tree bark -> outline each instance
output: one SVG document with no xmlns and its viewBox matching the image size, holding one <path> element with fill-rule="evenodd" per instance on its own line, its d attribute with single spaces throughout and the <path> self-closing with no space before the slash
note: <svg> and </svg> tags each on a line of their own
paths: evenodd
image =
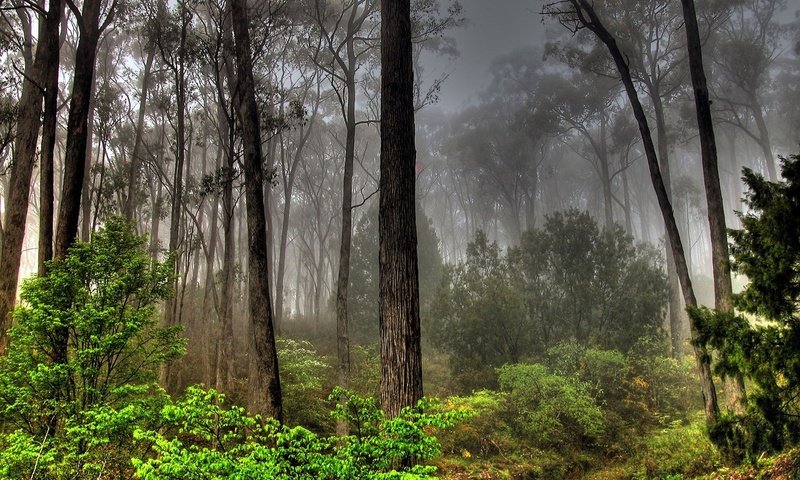
<svg viewBox="0 0 800 480">
<path fill-rule="evenodd" d="M 44 111 L 42 128 L 40 174 L 40 197 L 38 271 L 39 275 L 44 275 L 46 271 L 45 266 L 46 262 L 52 259 L 53 253 L 54 207 L 54 156 L 57 133 L 58 87 L 60 37 L 59 32 L 56 28 L 47 34 L 46 44 L 52 55 L 46 69 L 45 76 Z M 57 18 L 60 23 L 62 17 L 64 5 L 62 0 L 56 0 L 51 7 L 58 9 Z M 47 23 L 56 21 L 48 15 Z"/>
<path fill-rule="evenodd" d="M 33 62 L 27 62 L 25 70 L 21 96 L 18 106 L 16 137 L 14 147 L 14 163 L 10 177 L 4 222 L 3 240 L 0 249 L 0 354 L 4 354 L 8 343 L 7 331 L 11 323 L 10 314 L 15 304 L 20 264 L 28 209 L 32 175 L 41 120 L 43 98 L 46 87 L 46 67 L 57 61 L 58 36 L 61 12 L 61 1 L 53 1 L 45 19 L 39 22 L 39 42 Z M 55 48 L 52 40 L 55 37 Z"/>
<path fill-rule="evenodd" d="M 701 149 L 703 175 L 707 204 L 712 253 L 713 276 L 715 296 L 715 306 L 717 310 L 727 313 L 733 312 L 730 264 L 724 208 L 718 170 L 717 149 L 706 77 L 704 70 L 701 42 L 695 9 L 694 0 L 681 0 L 686 34 L 691 77 L 693 86 Z M 746 397 L 742 375 L 730 377 L 726 383 L 726 391 L 731 409 L 738 414 L 743 414 Z"/>
<path fill-rule="evenodd" d="M 356 129 L 355 106 L 355 70 L 357 66 L 354 48 L 354 22 L 357 12 L 357 6 L 353 4 L 348 26 L 346 49 L 348 67 L 345 73 L 346 81 L 346 108 L 345 117 L 346 135 L 341 214 L 342 216 L 336 298 L 337 352 L 337 379 L 340 386 L 348 388 L 351 367 L 348 321 L 348 296 L 352 234 L 352 195 Z M 346 425 L 340 421 L 337 425 L 337 434 L 346 435 Z"/>
<path fill-rule="evenodd" d="M 75 71 L 73 81 L 73 87 L 68 117 L 66 149 L 64 163 L 64 176 L 60 201 L 54 251 L 54 258 L 63 258 L 77 236 L 85 169 L 89 114 L 97 48 L 101 31 L 99 22 L 102 0 L 86 0 L 78 20 L 80 37 L 76 51 Z"/>
<path fill-rule="evenodd" d="M 282 420 L 282 400 L 273 327 L 273 315 L 269 287 L 269 272 L 266 224 L 264 205 L 262 158 L 258 107 L 256 102 L 252 63 L 251 48 L 245 0 L 231 0 L 231 9 L 235 48 L 239 95 L 234 96 L 242 129 L 248 235 L 248 290 L 251 321 L 254 371 L 250 375 L 248 392 L 250 409 L 256 413 Z"/>
<path fill-rule="evenodd" d="M 410 0 L 381 0 L 381 134 L 379 226 L 379 261 L 381 382 L 380 391 L 381 406 L 389 417 L 396 417 L 403 407 L 412 405 L 422 397 L 423 389 L 422 382 L 416 224 L 415 219 L 415 163 L 412 44 L 411 43 Z"/>
</svg>

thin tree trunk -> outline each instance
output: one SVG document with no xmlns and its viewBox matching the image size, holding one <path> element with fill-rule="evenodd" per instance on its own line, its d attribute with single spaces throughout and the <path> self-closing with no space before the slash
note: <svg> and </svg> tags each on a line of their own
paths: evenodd
<svg viewBox="0 0 800 480">
<path fill-rule="evenodd" d="M 379 261 L 381 382 L 380 391 L 380 404 L 390 418 L 397 416 L 403 407 L 415 404 L 423 395 L 420 328 L 416 225 L 415 220 L 415 164 L 413 80 L 410 10 L 410 0 L 381 0 L 381 133 L 379 229 Z"/>
<path fill-rule="evenodd" d="M 346 132 L 345 154 L 341 211 L 342 221 L 341 229 L 336 299 L 337 351 L 337 380 L 340 386 L 348 388 L 351 367 L 348 321 L 348 299 L 352 230 L 352 194 L 356 128 L 355 113 L 355 83 L 354 72 L 352 68 L 347 72 L 347 113 L 345 118 Z M 350 61 L 350 66 L 353 67 L 355 56 L 352 35 L 347 40 L 347 54 Z M 348 426 L 343 422 L 337 422 L 337 434 L 346 435 Z"/>
<path fill-rule="evenodd" d="M 248 290 L 253 352 L 251 364 L 254 368 L 249 377 L 248 394 L 251 411 L 282 421 L 282 403 L 277 354 L 274 337 L 272 308 L 269 287 L 269 272 L 266 224 L 264 204 L 262 161 L 258 106 L 256 102 L 246 7 L 246 0 L 231 0 L 231 11 L 234 34 L 239 95 L 235 96 L 238 115 L 241 121 L 244 158 L 245 188 L 248 230 Z"/>
<path fill-rule="evenodd" d="M 155 55 L 155 49 L 150 48 L 147 53 L 143 72 L 139 106 L 133 147 L 131 151 L 129 162 L 130 164 L 128 174 L 128 192 L 125 204 L 123 208 L 123 213 L 127 219 L 133 219 L 134 215 L 134 209 L 136 205 L 136 194 L 137 176 L 139 172 L 139 157 L 145 123 L 144 124 L 147 101 L 152 73 L 152 68 Z"/>
<path fill-rule="evenodd" d="M 58 29 L 47 33 L 47 48 L 51 50 L 51 58 L 46 67 L 45 80 L 44 109 L 42 129 L 40 172 L 40 202 L 38 271 L 39 275 L 44 275 L 46 271 L 45 264 L 53 257 L 54 203 L 54 157 L 57 134 L 58 108 L 58 80 L 60 57 L 60 37 Z M 57 16 L 59 21 L 63 15 L 63 1 L 55 0 L 51 8 L 58 8 Z M 49 12 L 47 23 L 56 20 L 49 18 Z"/>
<path fill-rule="evenodd" d="M 692 80 L 701 146 L 703 174 L 710 230 L 715 298 L 715 306 L 718 311 L 729 313 L 733 312 L 731 275 L 724 207 L 719 178 L 716 141 L 705 72 L 703 63 L 701 42 L 695 9 L 694 0 L 681 0 L 683 11 L 689 56 L 690 70 Z M 746 395 L 742 376 L 740 374 L 726 380 L 726 390 L 730 407 L 736 414 L 743 414 Z M 774 164 L 770 158 L 767 165 L 774 169 Z"/>
<path fill-rule="evenodd" d="M 654 189 L 665 224 L 667 234 L 675 259 L 675 263 L 686 306 L 696 307 L 697 303 L 687 265 L 673 209 L 661 173 L 654 143 L 650 131 L 647 118 L 638 96 L 626 59 L 619 49 L 613 36 L 605 29 L 588 0 L 570 0 L 575 8 L 581 23 L 592 31 L 607 47 L 619 72 L 640 131 Z M 710 355 L 704 345 L 694 344 L 693 348 L 702 390 L 706 420 L 709 426 L 716 424 L 719 417 L 717 398 L 710 367 Z M 692 339 L 697 339 L 698 333 L 690 316 L 690 328 Z"/>
<path fill-rule="evenodd" d="M 683 329 L 684 320 L 686 315 L 680 297 L 680 283 L 677 277 L 674 254 L 668 238 L 666 243 L 667 273 L 669 286 L 668 301 L 668 324 L 673 358 L 680 358 L 683 354 L 683 346 L 684 342 Z M 672 202 L 671 177 L 671 166 L 669 158 L 669 142 L 667 138 L 664 108 L 659 86 L 655 84 L 649 92 L 655 115 L 657 138 L 658 158 L 664 184 L 670 202 Z"/>
</svg>

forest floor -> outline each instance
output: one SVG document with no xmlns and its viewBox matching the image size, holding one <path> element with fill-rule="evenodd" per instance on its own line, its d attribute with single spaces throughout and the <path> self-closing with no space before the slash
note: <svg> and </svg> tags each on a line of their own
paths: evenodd
<svg viewBox="0 0 800 480">
<path fill-rule="evenodd" d="M 775 456 L 758 458 L 755 465 L 747 465 L 734 468 L 722 467 L 712 472 L 692 477 L 686 477 L 679 475 L 664 477 L 664 480 L 675 480 L 693 478 L 700 480 L 800 480 L 800 447 Z M 523 464 L 516 464 L 510 459 L 499 459 L 495 462 L 478 462 L 472 463 L 466 458 L 445 457 L 439 461 L 440 479 L 445 480 L 518 480 L 536 478 L 550 478 L 547 474 L 543 475 L 532 472 Z M 574 471 L 561 478 L 575 479 L 582 478 L 610 480 L 636 480 L 648 478 L 630 474 L 629 469 L 616 467 L 612 465 L 597 471 L 587 472 Z"/>
</svg>

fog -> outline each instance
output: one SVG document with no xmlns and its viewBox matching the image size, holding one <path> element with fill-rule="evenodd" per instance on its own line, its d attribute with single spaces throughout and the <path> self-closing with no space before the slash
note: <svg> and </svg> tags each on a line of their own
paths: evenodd
<svg viewBox="0 0 800 480">
<path fill-rule="evenodd" d="M 742 174 L 779 182 L 783 160 L 800 149 L 800 2 L 796 0 L 697 1 L 697 17 L 703 69 L 698 70 L 680 0 L 563 0 L 412 0 L 411 17 L 415 138 L 415 207 L 419 294 L 411 303 L 419 317 L 426 381 L 433 395 L 470 395 L 503 390 L 509 403 L 515 380 L 544 372 L 566 382 L 585 374 L 595 354 L 625 379 L 595 378 L 576 390 L 598 404 L 626 405 L 610 416 L 623 419 L 634 404 L 653 432 L 672 423 L 690 425 L 703 407 L 693 368 L 711 368 L 693 336 L 686 307 L 732 307 L 719 279 L 730 276 L 726 229 L 739 230 L 753 200 Z M 194 383 L 217 388 L 241 404 L 255 356 L 251 279 L 264 277 L 264 322 L 274 328 L 297 411 L 313 404 L 314 415 L 289 417 L 323 432 L 342 427 L 319 413 L 335 382 L 375 389 L 378 378 L 380 217 L 380 181 L 395 172 L 381 172 L 381 3 L 376 0 L 249 1 L 250 22 L 234 36 L 232 9 L 222 0 L 119 2 L 88 0 L 67 3 L 61 20 L 54 16 L 61 2 L 0 1 L 0 174 L 2 245 L 0 252 L 0 320 L 21 303 L 19 285 L 65 256 L 75 241 L 87 242 L 121 216 L 140 238 L 148 263 L 169 270 L 170 293 L 151 306 L 159 324 L 182 331 L 187 354 L 157 371 L 160 385 L 175 396 Z M 610 458 L 634 447 L 620 446 L 585 426 L 563 443 Z M 640 387 L 639 378 L 685 393 L 684 397 Z M 254 235 L 255 213 L 264 213 L 265 242 Z M 555 452 L 555 446 L 527 431 L 529 444 Z M 733 271 L 733 291 L 742 291 L 752 279 Z M 244 113 L 250 71 L 255 108 Z M 711 129 L 697 126 L 709 104 Z M 587 363 L 565 365 L 564 359 L 580 355 Z M 265 248 L 265 259 L 254 259 L 254 245 Z M 476 448 L 502 452 L 501 442 Z M 263 192 L 265 204 L 256 206 L 253 192 Z M 99 8 L 99 19 L 81 10 Z M 264 181 L 253 180 L 256 163 Z M 241 48 L 244 31 L 252 48 Z M 309 369 L 319 376 L 304 384 Z M 47 4 L 51 21 L 39 16 Z"/>
</svg>

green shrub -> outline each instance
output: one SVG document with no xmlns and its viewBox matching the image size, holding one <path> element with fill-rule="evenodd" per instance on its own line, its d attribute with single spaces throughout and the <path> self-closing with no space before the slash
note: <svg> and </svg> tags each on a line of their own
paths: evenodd
<svg viewBox="0 0 800 480">
<path fill-rule="evenodd" d="M 371 399 L 359 397 L 341 389 L 335 389 L 330 399 L 347 398 L 345 403 L 337 405 L 333 415 L 336 419 L 347 422 L 352 435 L 341 437 L 322 437 L 302 427 L 281 426 L 277 422 L 248 416 L 242 407 L 225 407 L 223 394 L 190 387 L 184 399 L 163 409 L 161 414 L 169 430 L 139 430 L 135 435 L 138 440 L 149 445 L 155 455 L 148 459 L 136 458 L 133 462 L 138 476 L 146 480 L 158 480 L 195 478 L 216 479 L 354 479 L 428 479 L 436 468 L 420 463 L 410 467 L 405 460 L 412 458 L 424 463 L 440 453 L 439 445 L 432 433 L 436 429 L 449 427 L 467 415 L 466 411 L 437 409 L 437 405 L 424 399 L 415 408 L 406 408 L 397 418 L 387 419 Z"/>
<path fill-rule="evenodd" d="M 65 259 L 48 263 L 47 274 L 24 282 L 21 291 L 22 304 L 13 312 L 17 323 L 10 330 L 11 341 L 7 355 L 0 360 L 0 419 L 4 428 L 0 440 L 0 478 L 36 477 L 45 479 L 120 478 L 116 473 L 128 468 L 133 446 L 131 442 L 133 428 L 152 426 L 151 420 L 166 400 L 166 395 L 154 382 L 159 365 L 183 354 L 183 345 L 177 328 L 156 328 L 155 305 L 170 293 L 172 269 L 169 264 L 153 261 L 144 249 L 145 239 L 134 234 L 131 226 L 121 219 L 113 217 L 88 243 L 76 242 Z"/>
<path fill-rule="evenodd" d="M 504 366 L 498 369 L 500 388 L 506 395 L 504 406 L 504 413 L 510 425 L 520 434 L 528 438 L 534 445 L 545 447 L 572 445 L 577 447 L 594 442 L 602 433 L 604 425 L 603 413 L 591 395 L 589 386 L 578 379 L 551 374 L 545 366 L 537 364 L 517 364 Z"/>
<path fill-rule="evenodd" d="M 719 453 L 709 439 L 702 422 L 696 421 L 686 425 L 676 423 L 651 437 L 648 441 L 644 453 L 635 461 L 641 465 L 638 475 L 644 478 L 690 478 L 711 472 L 719 466 L 720 458 Z"/>
<path fill-rule="evenodd" d="M 501 415 L 506 399 L 505 394 L 488 390 L 483 390 L 464 397 L 455 396 L 447 398 L 449 403 L 453 408 L 474 412 L 472 416 L 444 433 L 441 439 L 444 452 L 469 458 L 475 455 L 488 457 L 519 449 L 519 442 L 513 437 L 510 427 L 506 424 Z"/>
<path fill-rule="evenodd" d="M 329 431 L 332 427 L 329 411 L 331 406 L 325 401 L 326 380 L 330 378 L 333 372 L 333 368 L 323 360 L 313 345 L 309 341 L 284 338 L 278 338 L 277 345 L 281 377 L 282 397 L 284 411 L 285 423 L 289 425 L 302 425 L 311 430 L 318 432 Z"/>
</svg>

